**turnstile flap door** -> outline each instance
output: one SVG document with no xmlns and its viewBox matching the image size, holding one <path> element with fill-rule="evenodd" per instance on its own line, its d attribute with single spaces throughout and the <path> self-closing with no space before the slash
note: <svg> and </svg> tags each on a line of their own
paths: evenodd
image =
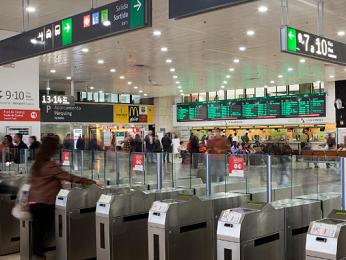
<svg viewBox="0 0 346 260">
<path fill-rule="evenodd" d="M 58 194 L 56 198 L 56 206 L 64 207 L 64 209 L 67 205 L 67 202 L 68 196 L 70 192 L 70 191 L 65 189 L 61 189 Z"/>
<path fill-rule="evenodd" d="M 99 199 L 97 203 L 96 211 L 96 215 L 109 215 L 110 213 L 111 205 L 113 197 L 112 195 L 108 195 L 102 194 Z"/>
<path fill-rule="evenodd" d="M 346 223 L 346 211 L 338 210 L 333 210 L 328 216 L 328 218 L 333 219 L 344 220 Z"/>
<path fill-rule="evenodd" d="M 249 212 L 251 211 L 248 209 L 259 210 L 259 211 L 263 210 L 263 208 L 267 206 L 271 206 L 270 204 L 262 202 L 248 201 L 246 203 L 241 205 L 242 206 L 238 208 L 241 209 L 247 209 L 249 210 L 245 210 Z"/>
</svg>

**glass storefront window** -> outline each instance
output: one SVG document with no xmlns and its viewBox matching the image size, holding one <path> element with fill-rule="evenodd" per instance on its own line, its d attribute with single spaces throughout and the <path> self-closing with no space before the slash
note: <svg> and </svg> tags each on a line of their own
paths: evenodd
<svg viewBox="0 0 346 260">
<path fill-rule="evenodd" d="M 227 90 L 227 99 L 235 99 L 235 90 Z"/>
<path fill-rule="evenodd" d="M 205 91 L 204 93 L 199 93 L 199 100 L 200 102 L 208 100 L 207 99 Z"/>
<path fill-rule="evenodd" d="M 287 86 L 277 86 L 277 96 L 286 95 L 287 95 Z"/>
<path fill-rule="evenodd" d="M 265 95 L 265 88 L 263 87 L 259 88 L 256 88 L 256 92 L 255 96 L 258 97 L 264 97 Z"/>
<path fill-rule="evenodd" d="M 289 85 L 289 93 L 290 95 L 299 94 L 299 84 L 292 84 L 294 85 Z"/>
<path fill-rule="evenodd" d="M 191 96 L 191 101 L 193 102 L 197 102 L 198 100 L 198 93 L 192 93 Z"/>
<path fill-rule="evenodd" d="M 244 98 L 244 89 L 236 89 L 236 98 Z"/>
<path fill-rule="evenodd" d="M 253 88 L 249 88 L 247 89 L 246 90 L 246 98 L 251 98 L 255 97 L 255 89 Z"/>
<path fill-rule="evenodd" d="M 225 91 L 223 90 L 218 91 L 217 93 L 219 100 L 225 100 Z"/>
<path fill-rule="evenodd" d="M 267 95 L 270 96 L 276 96 L 276 86 L 272 86 L 274 87 L 267 87 Z"/>
<path fill-rule="evenodd" d="M 216 92 L 209 92 L 209 101 L 214 101 L 216 97 Z"/>
</svg>

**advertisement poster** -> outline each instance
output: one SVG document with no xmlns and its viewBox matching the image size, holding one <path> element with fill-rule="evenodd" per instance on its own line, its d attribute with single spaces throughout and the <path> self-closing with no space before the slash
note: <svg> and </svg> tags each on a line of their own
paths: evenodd
<svg viewBox="0 0 346 260">
<path fill-rule="evenodd" d="M 336 123 L 338 128 L 345 128 L 346 126 L 346 94 L 345 89 L 346 85 L 346 81 L 336 81 L 335 84 L 335 102 L 334 104 L 336 112 Z"/>
<path fill-rule="evenodd" d="M 231 177 L 239 177 L 243 178 L 244 176 L 244 158 L 242 157 L 232 157 L 234 156 L 228 158 L 229 167 L 228 165 L 228 175 Z"/>
<path fill-rule="evenodd" d="M 62 165 L 66 166 L 70 166 L 70 157 L 71 153 L 67 151 L 63 151 L 61 155 L 61 157 Z"/>
<path fill-rule="evenodd" d="M 144 158 L 143 154 L 132 154 L 132 168 L 134 171 L 138 171 L 143 172 L 144 170 Z"/>
</svg>

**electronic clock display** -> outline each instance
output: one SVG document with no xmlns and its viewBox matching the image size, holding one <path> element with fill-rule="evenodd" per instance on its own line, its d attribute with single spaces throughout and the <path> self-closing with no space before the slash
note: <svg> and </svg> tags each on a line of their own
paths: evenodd
<svg viewBox="0 0 346 260">
<path fill-rule="evenodd" d="M 283 118 L 310 117 L 326 117 L 326 94 L 321 94 L 297 95 L 257 98 L 241 99 L 203 102 L 183 103 L 177 105 L 177 122 L 202 121 L 231 120 L 242 119 L 260 119 Z"/>
</svg>

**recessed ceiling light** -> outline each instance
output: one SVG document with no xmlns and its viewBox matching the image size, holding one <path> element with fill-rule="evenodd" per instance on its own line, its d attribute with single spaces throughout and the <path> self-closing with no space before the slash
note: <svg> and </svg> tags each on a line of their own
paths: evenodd
<svg viewBox="0 0 346 260">
<path fill-rule="evenodd" d="M 178 77 L 179 76 L 175 75 L 174 74 L 173 79 L 177 79 Z"/>
<path fill-rule="evenodd" d="M 132 85 L 132 82 L 130 81 L 129 80 L 128 85 Z"/>
<path fill-rule="evenodd" d="M 230 75 L 226 75 L 227 80 L 228 79 L 232 77 Z"/>
<path fill-rule="evenodd" d="M 176 88 L 180 89 L 183 87 L 179 86 Z"/>
<path fill-rule="evenodd" d="M 94 87 L 92 86 L 88 87 L 92 90 L 94 90 Z"/>
<path fill-rule="evenodd" d="M 238 59 L 234 59 L 233 62 L 235 63 L 239 63 L 241 61 Z"/>
<path fill-rule="evenodd" d="M 222 85 L 221 88 L 224 89 L 225 87 L 226 86 Z"/>
<path fill-rule="evenodd" d="M 27 12 L 32 13 L 36 11 L 36 8 L 32 6 L 27 6 L 26 9 Z"/>
<path fill-rule="evenodd" d="M 331 78 L 335 78 L 335 76 L 333 75 L 328 76 Z"/>
<path fill-rule="evenodd" d="M 179 90 L 179 92 L 183 92 L 183 90 Z"/>
<path fill-rule="evenodd" d="M 249 30 L 245 33 L 249 36 L 254 36 L 255 35 L 255 31 L 253 30 Z"/>
<path fill-rule="evenodd" d="M 293 67 L 292 69 L 291 67 L 287 69 L 289 72 L 293 71 Z"/>
<path fill-rule="evenodd" d="M 278 77 L 279 78 L 283 78 L 283 75 L 279 74 Z"/>
<path fill-rule="evenodd" d="M 305 63 L 307 61 L 304 59 L 300 59 L 299 62 L 301 63 Z"/>
<path fill-rule="evenodd" d="M 111 25 L 111 22 L 108 20 L 107 20 L 102 23 L 103 25 L 103 26 L 107 27 Z"/>
<path fill-rule="evenodd" d="M 109 72 L 115 73 L 116 71 L 117 70 L 113 68 L 109 70 L 111 71 Z"/>
<path fill-rule="evenodd" d="M 104 64 L 104 60 L 101 59 L 97 61 L 99 65 L 100 64 Z"/>
<path fill-rule="evenodd" d="M 260 13 L 264 13 L 268 11 L 268 7 L 266 6 L 260 6 L 259 5 L 258 10 Z"/>
<path fill-rule="evenodd" d="M 144 92 L 144 96 L 147 96 L 149 94 L 145 93 Z"/>
<path fill-rule="evenodd" d="M 180 84 L 180 81 L 177 81 L 174 83 L 179 84 Z"/>
<path fill-rule="evenodd" d="M 49 91 L 49 90 L 52 88 L 48 87 L 45 89 Z"/>
<path fill-rule="evenodd" d="M 158 30 L 154 30 L 153 33 L 154 36 L 161 36 L 162 33 L 160 33 L 162 32 Z"/>
<path fill-rule="evenodd" d="M 346 35 L 346 32 L 344 31 L 339 31 L 338 30 L 337 35 L 341 37 Z"/>
<path fill-rule="evenodd" d="M 67 76 L 66 79 L 67 80 L 71 80 L 73 78 L 71 76 Z"/>
<path fill-rule="evenodd" d="M 227 81 L 223 81 L 224 84 L 227 84 L 229 82 Z"/>
<path fill-rule="evenodd" d="M 269 86 L 265 85 L 264 84 L 264 88 L 267 88 Z"/>
<path fill-rule="evenodd" d="M 239 51 L 243 51 L 242 52 L 246 50 L 246 47 L 244 46 L 240 46 L 239 49 Z"/>
<path fill-rule="evenodd" d="M 276 82 L 272 80 L 272 81 L 269 82 L 272 84 L 274 84 Z"/>
<path fill-rule="evenodd" d="M 139 93 L 143 93 L 143 90 L 139 90 Z"/>
<path fill-rule="evenodd" d="M 229 70 L 230 72 L 234 72 L 235 69 L 234 68 L 230 68 Z"/>
<path fill-rule="evenodd" d="M 171 68 L 170 71 L 171 72 L 175 72 L 175 68 Z"/>
<path fill-rule="evenodd" d="M 181 93 L 181 96 L 184 96 L 184 93 Z"/>
<path fill-rule="evenodd" d="M 89 51 L 89 49 L 87 48 L 83 48 L 81 51 L 84 53 L 88 53 Z"/>
<path fill-rule="evenodd" d="M 124 78 L 125 80 L 125 76 L 121 75 L 119 78 L 123 80 Z"/>
<path fill-rule="evenodd" d="M 168 50 L 168 48 L 166 47 L 162 47 L 161 50 L 163 52 L 167 52 Z"/>
<path fill-rule="evenodd" d="M 138 86 L 134 86 L 134 89 L 138 89 Z"/>
<path fill-rule="evenodd" d="M 166 63 L 172 63 L 172 60 L 170 59 L 166 59 Z"/>
<path fill-rule="evenodd" d="M 56 73 L 56 70 L 55 69 L 51 69 L 50 72 L 51 73 Z"/>
</svg>

